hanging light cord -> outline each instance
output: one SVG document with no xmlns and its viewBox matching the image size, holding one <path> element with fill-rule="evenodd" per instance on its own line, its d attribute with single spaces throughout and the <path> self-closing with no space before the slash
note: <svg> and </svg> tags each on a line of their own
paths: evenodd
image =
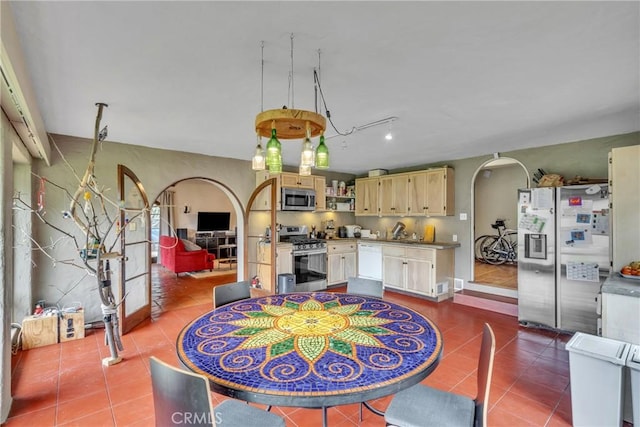
<svg viewBox="0 0 640 427">
<path fill-rule="evenodd" d="M 292 32 L 290 35 L 290 53 L 291 67 L 289 75 L 289 92 L 288 101 L 292 109 L 295 109 L 294 102 L 294 58 L 293 54 L 294 48 L 294 35 Z"/>
<path fill-rule="evenodd" d="M 264 41 L 261 41 L 261 106 L 260 111 L 263 112 L 264 110 Z"/>
<path fill-rule="evenodd" d="M 391 123 L 399 118 L 395 116 L 392 116 L 371 122 L 365 124 L 360 126 L 355 126 L 348 130 L 344 132 L 339 131 L 334 124 L 331 118 L 331 115 L 326 103 L 317 72 L 314 68 L 314 81 L 320 94 L 321 100 L 324 107 L 326 117 L 334 130 L 338 135 L 326 137 L 328 139 L 337 136 L 347 136 L 352 134 L 357 131 L 361 131 L 370 127 L 381 125 L 387 123 Z M 317 113 L 317 106 L 316 111 Z"/>
</svg>

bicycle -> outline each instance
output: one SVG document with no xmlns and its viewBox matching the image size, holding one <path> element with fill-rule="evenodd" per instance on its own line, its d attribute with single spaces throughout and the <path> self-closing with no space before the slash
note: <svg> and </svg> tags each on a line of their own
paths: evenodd
<svg viewBox="0 0 640 427">
<path fill-rule="evenodd" d="M 498 235 L 486 235 L 478 237 L 475 242 L 476 259 L 481 259 L 485 262 L 494 265 L 504 264 L 506 262 L 517 262 L 517 231 L 513 230 L 507 229 L 504 220 L 499 219 L 490 226 L 498 231 Z"/>
</svg>

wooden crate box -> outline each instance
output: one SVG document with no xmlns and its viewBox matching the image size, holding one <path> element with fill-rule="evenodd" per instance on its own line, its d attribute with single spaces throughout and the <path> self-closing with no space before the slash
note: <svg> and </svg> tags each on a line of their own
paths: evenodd
<svg viewBox="0 0 640 427">
<path fill-rule="evenodd" d="M 44 316 L 40 317 L 34 316 L 27 316 L 22 323 L 22 349 L 26 350 L 29 349 L 44 346 L 58 343 L 58 316 Z"/>
<path fill-rule="evenodd" d="M 83 310 L 75 313 L 63 313 L 59 319 L 59 341 L 64 342 L 84 338 L 84 315 Z"/>
</svg>

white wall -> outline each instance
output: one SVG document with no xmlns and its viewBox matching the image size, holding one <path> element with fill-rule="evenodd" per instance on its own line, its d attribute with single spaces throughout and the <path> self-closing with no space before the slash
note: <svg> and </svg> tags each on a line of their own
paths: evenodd
<svg viewBox="0 0 640 427">
<path fill-rule="evenodd" d="M 181 180 L 194 177 L 204 177 L 218 182 L 225 186 L 238 205 L 242 216 L 246 202 L 255 186 L 255 179 L 250 162 L 142 147 L 105 141 L 97 153 L 95 175 L 99 185 L 104 186 L 112 199 L 117 199 L 117 163 L 123 164 L 133 171 L 141 181 L 150 201 L 155 200 L 164 189 Z M 33 278 L 33 300 L 45 299 L 48 304 L 64 305 L 79 300 L 85 307 L 86 322 L 97 321 L 102 317 L 96 279 L 82 270 L 57 263 L 36 251 L 34 255 L 35 268 Z M 67 162 L 80 174 L 85 170 L 91 144 L 91 140 L 53 135 Z M 54 149 L 51 168 L 41 161 L 34 162 L 34 171 L 61 186 L 74 191 L 78 180 Z M 68 209 L 69 202 L 67 196 L 49 186 L 46 193 L 46 203 L 49 220 L 66 229 L 73 225 L 62 218 L 61 212 Z M 40 243 L 58 239 L 60 234 L 45 225 L 34 223 L 34 236 Z M 54 251 L 55 259 L 79 258 L 74 246 L 62 243 Z M 37 189 L 38 182 L 34 179 L 31 185 Z M 108 123 L 108 109 L 103 120 Z M 243 248 L 239 246 L 238 251 L 242 252 Z"/>
<path fill-rule="evenodd" d="M 192 179 L 179 182 L 172 188 L 175 192 L 175 202 L 176 224 L 175 228 L 187 228 L 191 234 L 197 230 L 197 217 L 199 211 L 214 212 L 230 212 L 230 230 L 235 229 L 238 219 L 230 200 L 215 184 L 197 179 Z M 190 213 L 184 213 L 185 205 L 190 208 Z"/>
<path fill-rule="evenodd" d="M 489 169 L 488 175 L 482 172 L 478 174 L 475 183 L 475 236 L 498 233 L 491 226 L 498 218 L 505 219 L 507 228 L 512 229 L 517 229 L 517 189 L 526 187 L 527 181 L 525 172 L 520 165 L 513 165 Z"/>
</svg>

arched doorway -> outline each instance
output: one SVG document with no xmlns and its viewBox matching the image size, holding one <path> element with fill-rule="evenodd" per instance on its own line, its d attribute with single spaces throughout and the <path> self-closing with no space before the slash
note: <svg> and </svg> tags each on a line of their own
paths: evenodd
<svg viewBox="0 0 640 427">
<path fill-rule="evenodd" d="M 196 242 L 196 233 L 198 229 L 198 212 L 229 213 L 229 231 L 233 232 L 231 241 L 235 246 L 231 254 L 235 258 L 233 263 L 221 264 L 218 259 L 214 264 L 214 271 L 203 271 L 199 277 L 197 272 L 189 276 L 215 280 L 226 278 L 228 282 L 244 280 L 244 270 L 236 267 L 243 265 L 245 243 L 242 238 L 244 232 L 245 212 L 243 207 L 235 193 L 223 183 L 206 177 L 190 177 L 172 183 L 166 187 L 156 196 L 154 205 L 151 212 L 151 259 L 158 257 L 159 235 L 177 236 L 198 244 L 204 248 L 217 255 L 217 247 L 204 247 L 200 242 Z M 164 267 L 154 264 L 153 268 L 156 272 L 163 273 Z M 229 258 L 229 253 L 225 253 L 225 258 Z"/>
<path fill-rule="evenodd" d="M 530 186 L 530 176 L 524 165 L 515 159 L 504 157 L 500 157 L 496 154 L 493 159 L 487 160 L 477 169 L 472 178 L 471 193 L 473 223 L 471 241 L 474 242 L 479 236 L 497 234 L 491 226 L 497 219 L 504 219 L 508 229 L 517 229 L 517 189 L 526 188 Z M 472 253 L 470 257 L 472 281 L 467 284 L 468 289 L 510 297 L 517 298 L 517 264 L 506 264 L 502 266 L 490 266 L 476 259 L 475 245 L 471 246 Z"/>
</svg>

